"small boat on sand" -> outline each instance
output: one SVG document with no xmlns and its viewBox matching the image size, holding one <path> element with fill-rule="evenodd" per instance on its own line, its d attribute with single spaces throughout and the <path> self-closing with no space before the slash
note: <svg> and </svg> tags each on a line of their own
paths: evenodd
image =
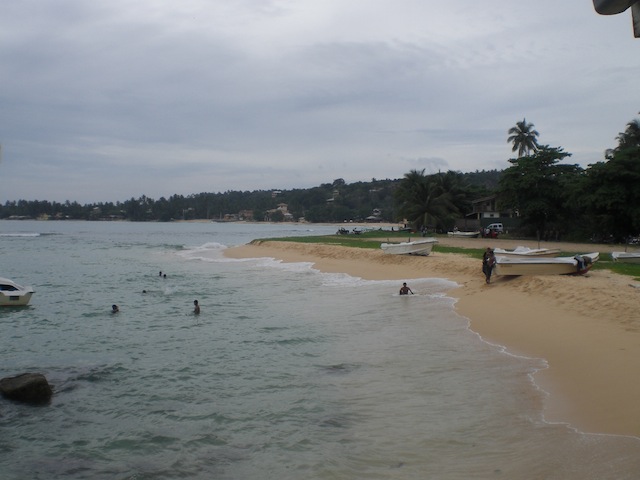
<svg viewBox="0 0 640 480">
<path fill-rule="evenodd" d="M 452 237 L 467 238 L 475 238 L 479 237 L 480 233 L 480 231 L 461 231 L 453 230 L 455 231 L 451 231 L 447 232 L 447 235 Z"/>
<path fill-rule="evenodd" d="M 496 256 L 528 257 L 556 257 L 560 254 L 561 250 L 559 249 L 551 249 L 543 248 L 533 249 L 528 247 L 522 246 L 518 246 L 512 250 L 507 250 L 499 248 L 494 248 L 493 251 Z"/>
<path fill-rule="evenodd" d="M 9 279 L 0 277 L 0 306 L 24 306 L 28 304 L 34 291 L 32 287 L 26 286 L 22 286 Z"/>
<path fill-rule="evenodd" d="M 636 263 L 640 264 L 640 252 L 612 252 L 611 255 L 613 261 L 617 261 L 627 263 Z"/>
<path fill-rule="evenodd" d="M 599 252 L 595 252 L 571 257 L 518 257 L 500 256 L 496 255 L 495 274 L 508 276 L 523 275 L 552 275 L 583 274 L 587 273 L 591 267 L 599 258 Z"/>
<path fill-rule="evenodd" d="M 424 238 L 424 239 L 411 242 L 393 243 L 382 243 L 381 248 L 386 254 L 405 255 L 417 255 L 426 256 L 430 254 L 434 245 L 437 241 L 434 237 Z"/>
</svg>

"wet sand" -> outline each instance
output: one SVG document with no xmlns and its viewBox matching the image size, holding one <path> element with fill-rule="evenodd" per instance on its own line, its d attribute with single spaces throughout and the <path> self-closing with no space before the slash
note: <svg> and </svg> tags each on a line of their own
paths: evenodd
<svg viewBox="0 0 640 480">
<path fill-rule="evenodd" d="M 567 423 L 583 432 L 640 436 L 640 285 L 630 277 L 615 274 L 608 270 L 597 270 L 583 276 L 494 277 L 489 285 L 484 282 L 480 261 L 463 255 L 434 252 L 427 257 L 385 255 L 381 250 L 352 248 L 328 245 L 270 241 L 226 249 L 228 258 L 272 257 L 285 262 L 312 262 L 315 268 L 324 272 L 344 273 L 366 279 L 377 280 L 389 279 L 409 282 L 415 278 L 436 277 L 455 281 L 459 286 L 448 293 L 457 299 L 456 310 L 470 320 L 471 328 L 489 342 L 505 346 L 511 353 L 545 359 L 550 367 L 535 374 L 535 382 L 549 394 L 544 411 L 547 421 Z M 493 247 L 507 248 L 523 245 L 535 248 L 539 243 L 496 239 L 455 239 L 439 238 L 440 245 L 476 248 Z M 583 253 L 598 251 L 602 254 L 621 248 L 607 245 L 587 245 L 551 242 L 544 242 L 539 246 Z"/>
</svg>

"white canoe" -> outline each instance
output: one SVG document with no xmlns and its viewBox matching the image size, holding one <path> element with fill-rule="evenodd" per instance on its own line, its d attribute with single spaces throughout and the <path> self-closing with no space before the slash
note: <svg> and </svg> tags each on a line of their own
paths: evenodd
<svg viewBox="0 0 640 480">
<path fill-rule="evenodd" d="M 495 273 L 498 275 L 552 275 L 575 274 L 585 274 L 599 258 L 599 252 L 595 252 L 571 257 L 518 257 L 500 256 L 496 255 Z"/>
<path fill-rule="evenodd" d="M 640 263 L 640 252 L 612 252 L 611 255 L 613 261 L 618 261 L 626 263 Z"/>
<path fill-rule="evenodd" d="M 382 243 L 381 248 L 386 254 L 407 255 L 419 255 L 426 256 L 430 254 L 434 245 L 438 241 L 434 238 L 430 237 L 424 239 L 411 242 L 393 243 Z"/>
<path fill-rule="evenodd" d="M 559 249 L 552 249 L 542 248 L 534 249 L 522 246 L 519 246 L 512 250 L 507 250 L 499 248 L 494 248 L 494 254 L 498 256 L 529 257 L 556 257 L 560 254 L 561 250 Z"/>
</svg>

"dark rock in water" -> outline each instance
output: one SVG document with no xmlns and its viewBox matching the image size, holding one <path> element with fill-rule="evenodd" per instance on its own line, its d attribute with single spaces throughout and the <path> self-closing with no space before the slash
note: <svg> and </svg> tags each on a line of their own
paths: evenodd
<svg viewBox="0 0 640 480">
<path fill-rule="evenodd" d="M 42 374 L 34 373 L 26 373 L 17 376 L 4 378 L 0 380 L 0 393 L 6 398 L 17 401 L 36 404 L 46 403 L 51 399 L 53 392 L 47 380 Z"/>
</svg>

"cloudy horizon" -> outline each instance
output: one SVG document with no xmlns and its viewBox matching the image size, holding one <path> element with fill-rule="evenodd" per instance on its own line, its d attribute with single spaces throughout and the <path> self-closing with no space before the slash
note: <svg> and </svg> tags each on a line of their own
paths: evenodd
<svg viewBox="0 0 640 480">
<path fill-rule="evenodd" d="M 186 0 L 181 3 L 61 0 L 56 2 L 8 2 L 0 19 L 0 49 L 2 88 L 0 92 L 0 202 L 23 199 L 89 203 L 212 192 L 307 188 L 342 178 L 347 182 L 400 178 L 412 168 L 428 172 L 505 169 L 513 156 L 506 131 L 524 118 L 535 124 L 540 144 L 560 147 L 573 155 L 565 161 L 586 167 L 604 159 L 604 151 L 616 146 L 616 137 L 638 114 L 637 85 L 640 39 L 633 39 L 630 14 L 599 16 L 590 0 L 545 1 L 518 3 L 509 1 L 361 0 L 314 2 L 310 0 Z"/>
</svg>

